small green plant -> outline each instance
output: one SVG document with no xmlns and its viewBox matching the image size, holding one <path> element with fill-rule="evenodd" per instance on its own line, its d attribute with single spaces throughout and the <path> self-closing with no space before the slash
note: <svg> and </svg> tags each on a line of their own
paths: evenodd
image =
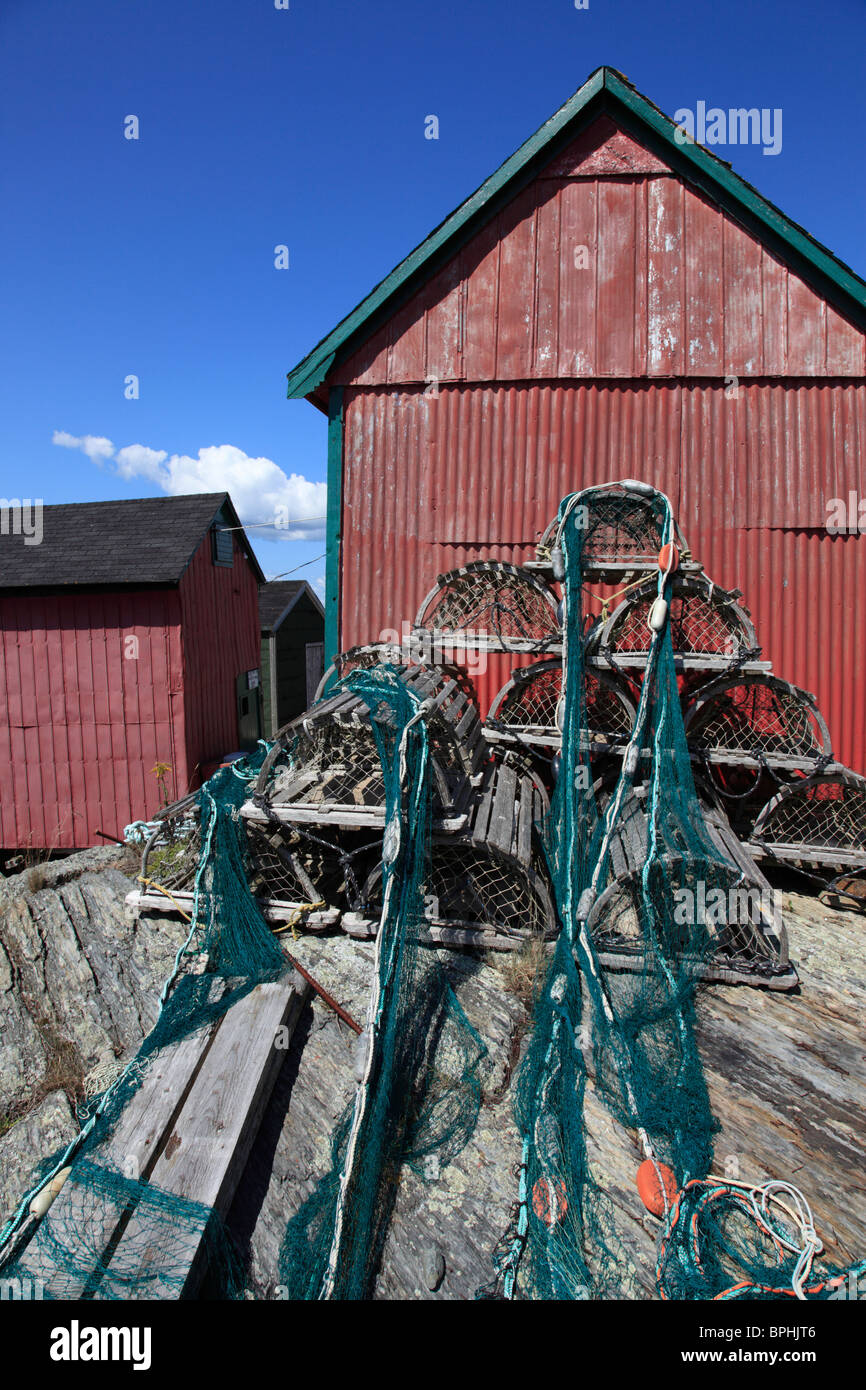
<svg viewBox="0 0 866 1390">
<path fill-rule="evenodd" d="M 151 770 L 152 774 L 156 776 L 160 790 L 161 804 L 163 808 L 170 804 L 170 799 L 166 783 L 166 777 L 173 770 L 171 765 L 162 761 L 158 761 Z"/>
</svg>

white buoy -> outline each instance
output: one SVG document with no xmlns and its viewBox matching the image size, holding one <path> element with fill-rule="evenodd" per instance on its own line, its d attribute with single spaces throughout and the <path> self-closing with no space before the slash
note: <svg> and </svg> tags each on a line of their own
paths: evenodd
<svg viewBox="0 0 866 1390">
<path fill-rule="evenodd" d="M 364 1081 L 368 1058 L 370 1039 L 370 1029 L 366 1028 L 358 1036 L 355 1045 L 353 1063 L 354 1079 L 359 1085 Z"/>
<path fill-rule="evenodd" d="M 667 620 L 668 612 L 668 603 L 663 597 L 659 596 L 655 599 L 648 616 L 648 626 L 653 633 L 658 633 L 662 631 Z"/>
<path fill-rule="evenodd" d="M 31 1201 L 29 1211 L 31 1216 L 40 1218 L 45 1215 L 62 1189 L 71 1171 L 71 1167 L 65 1167 L 57 1173 L 53 1179 L 43 1187 Z"/>
</svg>

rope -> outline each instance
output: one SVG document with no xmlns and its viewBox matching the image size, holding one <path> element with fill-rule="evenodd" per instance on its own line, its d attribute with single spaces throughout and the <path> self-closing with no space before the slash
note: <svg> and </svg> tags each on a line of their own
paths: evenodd
<svg viewBox="0 0 866 1390">
<path fill-rule="evenodd" d="M 170 891 L 154 879 L 139 875 L 136 880 L 142 884 L 147 888 L 152 888 L 161 893 L 168 898 L 175 908 L 178 913 L 187 920 L 191 920 L 191 914 L 185 911 L 184 909 Z"/>
<path fill-rule="evenodd" d="M 602 607 L 600 618 L 601 622 L 606 622 L 609 615 L 610 606 L 630 591 L 647 583 L 648 575 L 645 574 L 606 598 L 584 587 L 583 592 L 589 597 L 600 603 Z"/>
<path fill-rule="evenodd" d="M 374 977 L 378 987 L 371 992 L 367 1020 L 368 1042 L 363 1076 L 358 1089 L 340 1182 L 333 1235 L 326 1274 L 320 1296 L 325 1301 L 333 1296 L 343 1238 L 348 1191 L 352 1179 L 361 1128 L 367 1111 L 371 1080 L 376 1057 L 378 1032 L 399 945 L 399 933 L 392 933 L 390 943 L 386 939 L 385 925 L 390 909 L 391 897 L 397 886 L 398 875 L 389 873 L 385 886 L 379 930 L 377 935 Z M 416 712 L 406 723 L 400 736 L 398 777 L 401 797 L 395 800 L 383 839 L 383 862 L 395 862 L 400 852 L 404 831 L 400 802 L 406 787 L 407 765 L 406 758 L 409 733 L 429 709 L 430 701 L 421 699 L 411 688 L 405 687 Z M 418 777 L 414 795 L 417 801 L 423 791 L 425 780 L 424 775 Z M 426 737 L 423 746 L 423 764 L 427 762 L 428 746 Z M 390 944 L 390 953 L 386 958 L 385 952 Z"/>
<path fill-rule="evenodd" d="M 702 1274 L 700 1217 L 719 1199 L 728 1199 L 755 1222 L 764 1237 L 775 1245 L 777 1258 L 781 1264 L 786 1252 L 798 1255 L 789 1285 L 764 1285 L 741 1279 L 715 1295 L 714 1300 L 725 1301 L 750 1292 L 772 1293 L 792 1296 L 801 1301 L 825 1288 L 828 1281 L 823 1280 L 807 1288 L 815 1256 L 823 1251 L 823 1242 L 816 1231 L 809 1203 L 797 1187 L 784 1181 L 772 1180 L 762 1185 L 739 1182 L 709 1174 L 705 1180 L 696 1179 L 686 1183 L 677 1195 L 667 1216 L 660 1243 L 656 1275 L 661 1298 L 668 1299 L 664 1284 L 664 1271 L 667 1253 L 682 1222 L 688 1225 L 688 1237 L 685 1243 L 691 1269 Z M 770 1206 L 780 1207 L 792 1224 L 796 1239 L 773 1219 Z M 843 1275 L 834 1280 L 833 1284 L 845 1280 Z M 785 1194 L 791 1202 L 785 1202 L 779 1194 Z"/>
<path fill-rule="evenodd" d="M 326 900 L 319 900 L 314 902 L 299 904 L 294 910 L 286 922 L 279 926 L 270 928 L 274 935 L 279 935 L 288 930 L 292 931 L 294 939 L 297 940 L 297 934 L 296 927 L 298 922 L 302 920 L 303 914 L 310 911 L 327 907 Z"/>
</svg>

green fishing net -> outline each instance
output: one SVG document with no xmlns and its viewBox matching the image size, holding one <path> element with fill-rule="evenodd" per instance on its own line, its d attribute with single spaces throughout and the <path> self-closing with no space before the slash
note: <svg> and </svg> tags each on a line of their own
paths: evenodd
<svg viewBox="0 0 866 1390">
<path fill-rule="evenodd" d="M 774 1297 L 791 1295 L 808 1246 L 810 1218 L 790 1222 L 773 1208 L 756 1223 L 756 1198 L 732 1185 L 708 1179 L 715 1128 L 695 1033 L 695 993 L 702 966 L 712 954 L 732 955 L 744 945 L 706 909 L 716 889 L 726 895 L 741 882 L 739 871 L 712 839 L 695 789 L 682 721 L 667 611 L 671 594 L 671 573 L 659 571 L 656 619 L 633 732 L 613 788 L 594 787 L 585 694 L 582 592 L 585 565 L 609 548 L 613 531 L 621 548 L 635 500 L 626 489 L 620 517 L 609 489 L 591 489 L 563 500 L 551 550 L 561 568 L 565 604 L 561 759 L 544 838 L 562 928 L 534 1016 L 531 1042 L 516 1083 L 515 1114 L 523 1140 L 518 1198 L 511 1227 L 495 1253 L 496 1279 L 479 1295 L 547 1299 L 624 1297 L 623 1272 L 628 1264 L 602 1184 L 588 1161 L 583 1108 L 588 1075 L 611 1112 L 636 1137 L 635 1164 L 649 1164 L 663 1220 L 657 1278 L 661 1297 L 702 1298 L 775 1290 Z M 640 485 L 642 529 L 650 516 L 655 529 L 641 547 L 657 553 L 675 537 L 669 500 Z M 598 957 L 616 947 L 617 969 L 606 969 Z M 623 836 L 631 841 L 631 858 L 624 854 Z"/>
<path fill-rule="evenodd" d="M 588 1159 L 584 1108 L 589 1081 L 615 1117 L 635 1138 L 635 1163 L 649 1164 L 659 1197 L 658 1290 L 666 1298 L 836 1297 L 846 1278 L 863 1273 L 866 1262 L 836 1273 L 820 1269 L 810 1215 L 795 1189 L 776 1183 L 774 1193 L 716 1179 L 710 1173 L 715 1128 L 695 1036 L 696 984 L 710 956 L 731 959 L 750 948 L 706 910 L 714 889 L 728 894 L 741 875 L 710 833 L 693 780 L 680 709 L 669 622 L 658 608 L 633 731 L 615 781 L 594 785 L 586 702 L 584 570 L 628 541 L 636 491 L 642 503 L 634 551 L 652 554 L 675 537 L 670 503 L 653 489 L 631 484 L 618 497 L 599 487 L 563 500 L 550 551 L 562 566 L 565 611 L 561 756 L 549 815 L 541 830 L 561 924 L 516 1083 L 514 1109 L 523 1144 L 514 1221 L 494 1254 L 495 1280 L 481 1295 L 543 1299 L 622 1297 L 626 1259 L 602 1179 Z M 330 1168 L 286 1226 L 278 1276 L 292 1298 L 356 1299 L 372 1297 L 405 1163 L 423 1175 L 433 1154 L 437 1171 L 464 1147 L 478 1119 L 483 1046 L 452 992 L 426 931 L 425 893 L 430 861 L 431 788 L 426 706 L 389 665 L 351 672 L 341 686 L 366 702 L 386 785 L 381 916 L 368 1018 L 360 1044 L 358 1092 L 332 1135 Z M 83 1108 L 81 1136 L 42 1166 L 0 1236 L 0 1279 L 28 1281 L 37 1267 L 52 1271 L 42 1297 L 176 1298 L 185 1288 L 191 1243 L 200 1241 L 213 1284 L 224 1298 L 242 1296 L 243 1268 L 216 1213 L 124 1173 L 110 1145 L 124 1111 L 157 1054 L 215 1020 L 257 983 L 277 978 L 289 964 L 250 891 L 250 862 L 239 810 L 268 750 L 218 772 L 199 793 L 201 843 L 189 934 L 162 995 L 157 1023 L 117 1082 Z M 29 1205 L 44 1183 L 69 1165 L 72 1171 L 60 1196 L 34 1232 Z M 659 570 L 659 603 L 670 602 L 671 576 Z"/>
<path fill-rule="evenodd" d="M 157 1188 L 144 1176 L 129 1177 L 111 1144 L 122 1116 L 155 1058 L 190 1034 L 211 1025 L 257 984 L 280 977 L 288 963 L 249 890 L 246 839 L 237 814 L 265 754 L 261 752 L 217 772 L 199 792 L 202 841 L 189 934 L 163 991 L 157 1021 L 130 1064 L 107 1090 L 80 1107 L 81 1134 L 38 1169 L 23 1200 L 0 1232 L 3 1280 L 28 1280 L 37 1271 L 50 1270 L 41 1298 L 178 1298 L 189 1270 L 190 1241 L 200 1237 L 216 1284 L 224 1297 L 240 1297 L 243 1282 L 237 1257 L 217 1215 L 208 1208 Z M 72 1169 L 62 1191 L 34 1233 L 29 1204 L 43 1184 L 68 1166 Z"/>
<path fill-rule="evenodd" d="M 393 1208 L 401 1165 L 408 1164 L 423 1175 L 427 1157 L 437 1155 L 437 1170 L 464 1147 L 475 1126 L 482 1097 L 478 1070 L 485 1048 L 464 1015 L 433 949 L 423 945 L 425 888 L 429 863 L 431 805 L 429 747 L 424 705 L 389 666 L 353 672 L 340 684 L 367 703 L 385 777 L 386 819 L 383 843 L 383 901 L 369 1014 L 359 1045 L 359 1083 L 356 1099 L 338 1125 L 333 1139 L 331 1168 L 289 1224 L 283 1244 L 280 1276 L 293 1298 L 361 1299 L 371 1296 Z"/>
</svg>

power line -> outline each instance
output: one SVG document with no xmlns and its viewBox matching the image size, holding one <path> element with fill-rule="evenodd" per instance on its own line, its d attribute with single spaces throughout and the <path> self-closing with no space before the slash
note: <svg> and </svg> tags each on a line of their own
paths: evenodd
<svg viewBox="0 0 866 1390">
<path fill-rule="evenodd" d="M 217 527 L 222 532 L 232 532 L 254 528 L 270 527 L 282 530 L 288 530 L 295 526 L 304 525 L 310 522 L 316 522 L 328 520 L 326 515 L 289 519 L 284 524 L 273 521 L 249 522 L 237 527 Z"/>
<path fill-rule="evenodd" d="M 326 557 L 326 553 L 324 553 L 295 567 L 287 571 L 272 577 L 268 582 L 273 582 L 294 573 L 298 570 L 316 562 Z"/>
</svg>

